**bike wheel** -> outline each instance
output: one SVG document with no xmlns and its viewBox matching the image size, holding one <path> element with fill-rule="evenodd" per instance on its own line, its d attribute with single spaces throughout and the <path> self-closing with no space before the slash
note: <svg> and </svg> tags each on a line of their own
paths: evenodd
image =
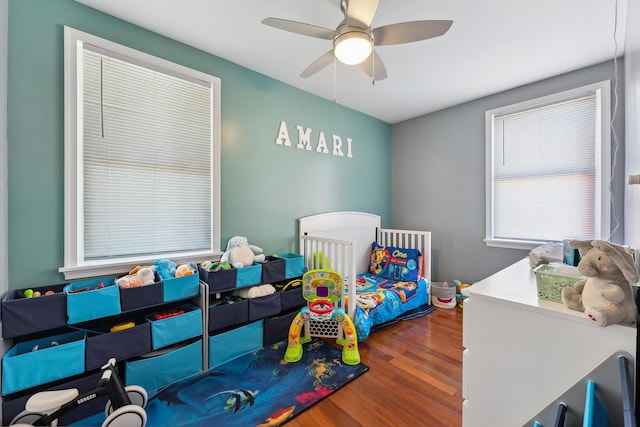
<svg viewBox="0 0 640 427">
<path fill-rule="evenodd" d="M 24 410 L 17 415 L 16 415 L 10 423 L 10 425 L 18 425 L 23 426 L 27 425 L 31 426 L 45 414 L 43 413 Z M 57 427 L 57 420 L 53 420 L 48 426 L 53 427 Z"/>
<path fill-rule="evenodd" d="M 145 427 L 146 423 L 146 412 L 141 406 L 133 405 L 127 405 L 117 409 L 108 416 L 102 424 L 101 427 Z"/>
<path fill-rule="evenodd" d="M 148 397 L 146 391 L 143 387 L 136 385 L 125 386 L 125 391 L 131 402 L 131 404 L 144 408 L 148 401 Z M 110 415 L 113 411 L 113 407 L 110 400 L 108 400 L 105 407 L 105 416 Z"/>
</svg>

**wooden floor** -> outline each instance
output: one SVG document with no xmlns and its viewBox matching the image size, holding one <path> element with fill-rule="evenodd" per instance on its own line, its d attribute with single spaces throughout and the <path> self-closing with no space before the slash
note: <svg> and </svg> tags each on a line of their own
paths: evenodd
<svg viewBox="0 0 640 427">
<path fill-rule="evenodd" d="M 287 423 L 285 427 L 336 426 L 344 427 L 355 426 L 442 426 L 451 427 L 460 426 L 462 422 L 462 309 L 458 307 L 452 309 L 437 309 L 423 318 L 399 322 L 376 332 L 359 345 L 361 361 L 371 369 L 356 380 L 329 396 Z"/>
</svg>

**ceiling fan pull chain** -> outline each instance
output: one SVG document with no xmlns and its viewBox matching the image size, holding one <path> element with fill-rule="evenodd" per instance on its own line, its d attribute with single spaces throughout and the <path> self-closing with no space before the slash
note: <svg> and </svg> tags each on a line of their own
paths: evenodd
<svg viewBox="0 0 640 427">
<path fill-rule="evenodd" d="M 375 49 L 374 47 L 371 54 L 372 62 L 372 86 L 376 85 L 375 84 Z"/>
<path fill-rule="evenodd" d="M 337 96 L 336 95 L 337 90 L 336 87 L 337 86 L 336 83 L 337 78 L 336 75 L 337 71 L 336 70 L 336 59 L 334 55 L 333 60 L 333 102 L 336 103 Z"/>
</svg>

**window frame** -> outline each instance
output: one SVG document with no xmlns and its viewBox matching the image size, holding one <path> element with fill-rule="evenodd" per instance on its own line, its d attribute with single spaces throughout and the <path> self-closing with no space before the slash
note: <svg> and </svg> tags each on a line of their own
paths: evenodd
<svg viewBox="0 0 640 427">
<path fill-rule="evenodd" d="M 7 113 L 8 115 L 7 93 L 8 65 L 7 61 L 0 61 L 0 177 L 4 178 L 0 184 L 0 295 L 6 294 L 8 290 L 8 178 L 8 134 L 7 132 L 8 124 Z M 6 59 L 8 55 L 8 0 L 0 0 L 0 58 Z"/>
<path fill-rule="evenodd" d="M 598 112 L 599 122 L 595 124 L 599 129 L 599 141 L 596 139 L 596 184 L 595 193 L 596 210 L 595 239 L 608 239 L 611 227 L 611 203 L 612 197 L 610 189 L 611 179 L 611 103 L 610 80 L 606 80 L 595 83 L 537 98 L 485 111 L 485 169 L 486 173 L 485 184 L 485 244 L 490 247 L 496 247 L 529 250 L 547 242 L 535 240 L 521 240 L 497 238 L 493 237 L 493 226 L 494 222 L 493 211 L 493 174 L 494 136 L 493 132 L 495 117 L 502 116 L 555 104 L 589 95 L 596 95 L 599 99 L 600 108 Z"/>
<path fill-rule="evenodd" d="M 64 185 L 65 191 L 64 204 L 65 208 L 64 221 L 64 266 L 58 269 L 68 279 L 72 279 L 116 274 L 127 271 L 134 265 L 151 263 L 160 256 L 149 255 L 124 258 L 86 261 L 82 250 L 83 230 L 84 229 L 81 198 L 83 194 L 83 164 L 79 163 L 79 150 L 82 150 L 83 132 L 82 107 L 82 94 L 78 89 L 78 80 L 82 78 L 82 64 L 78 63 L 79 51 L 84 42 L 131 60 L 132 63 L 145 66 L 171 74 L 184 75 L 209 83 L 212 91 L 212 133 L 211 186 L 212 190 L 211 223 L 211 251 L 203 251 L 187 253 L 163 254 L 161 258 L 170 257 L 175 263 L 188 262 L 196 262 L 220 256 L 221 204 L 221 144 L 220 140 L 221 108 L 221 83 L 219 78 L 210 75 L 69 27 L 65 25 L 64 32 L 65 45 L 64 52 L 64 107 L 65 115 L 64 132 L 65 150 Z"/>
</svg>

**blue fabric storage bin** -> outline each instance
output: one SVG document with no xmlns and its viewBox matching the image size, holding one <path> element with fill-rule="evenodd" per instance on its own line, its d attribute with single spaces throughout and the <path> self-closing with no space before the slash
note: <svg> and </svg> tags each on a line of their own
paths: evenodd
<svg viewBox="0 0 640 427">
<path fill-rule="evenodd" d="M 85 371 L 85 331 L 76 331 L 68 333 L 45 337 L 19 343 L 12 347 L 2 358 L 2 396 L 64 378 L 80 374 Z"/>
<path fill-rule="evenodd" d="M 222 329 L 231 326 L 248 322 L 248 300 L 244 299 L 230 303 L 222 303 L 210 305 L 209 310 L 209 332 Z"/>
<path fill-rule="evenodd" d="M 204 269 L 199 265 L 198 267 L 200 279 L 208 284 L 210 293 L 232 289 L 236 287 L 237 275 L 237 269 L 233 269 L 233 268 L 226 270 L 221 269 L 217 271 L 209 271 Z"/>
<path fill-rule="evenodd" d="M 238 357 L 256 350 L 262 348 L 263 334 L 263 320 L 262 320 L 234 329 L 230 331 L 209 337 L 209 368 L 213 368 Z"/>
<path fill-rule="evenodd" d="M 30 289 L 41 292 L 42 296 L 35 298 L 21 298 L 17 295 L 22 294 L 24 290 L 11 291 L 1 301 L 2 334 L 3 338 L 10 338 L 65 326 L 67 322 L 67 298 L 64 292 L 65 284 L 60 284 L 35 288 Z M 45 291 L 55 291 L 54 295 L 44 296 Z"/>
<path fill-rule="evenodd" d="M 265 319 L 264 322 L 263 347 L 266 347 L 270 345 L 287 339 L 290 326 L 299 311 L 293 311 L 293 312 L 279 316 Z"/>
<path fill-rule="evenodd" d="M 115 283 L 114 277 L 77 282 L 67 285 L 64 289 L 67 299 L 67 307 L 68 323 L 72 324 L 115 315 L 121 313 L 120 297 L 119 288 Z M 87 290 L 75 293 L 73 292 L 85 288 L 90 288 Z M 95 288 L 101 284 L 105 285 L 103 288 L 97 289 Z"/>
<path fill-rule="evenodd" d="M 267 256 L 264 263 L 262 263 L 262 276 L 261 283 L 268 283 L 272 284 L 280 281 L 285 280 L 286 262 L 284 259 L 277 257 L 271 256 Z"/>
<path fill-rule="evenodd" d="M 153 314 L 145 316 L 151 325 L 151 341 L 153 350 L 168 346 L 182 341 L 202 335 L 203 322 L 201 309 L 191 304 L 185 304 L 177 308 L 185 311 L 184 313 L 163 319 L 154 321 Z"/>
<path fill-rule="evenodd" d="M 261 283 L 262 264 L 255 264 L 254 265 L 241 268 L 237 270 L 236 287 L 242 287 L 249 286 Z"/>
<path fill-rule="evenodd" d="M 199 274 L 192 274 L 190 275 L 177 278 L 163 279 L 163 285 L 164 301 L 167 302 L 194 297 L 199 295 Z"/>
<path fill-rule="evenodd" d="M 248 299 L 249 303 L 249 321 L 261 319 L 279 313 L 281 310 L 280 293 L 274 293 L 274 294 Z"/>
<path fill-rule="evenodd" d="M 304 262 L 304 258 L 302 255 L 293 253 L 277 253 L 276 256 L 285 260 L 285 278 L 287 279 L 297 277 L 303 275 L 305 271 Z"/>
<path fill-rule="evenodd" d="M 88 334 L 86 341 L 86 370 L 88 371 L 99 368 L 105 364 L 111 357 L 115 357 L 119 362 L 151 351 L 151 337 L 150 324 L 147 322 L 142 322 L 133 327 L 114 332 L 108 332 L 96 335 Z"/>
<path fill-rule="evenodd" d="M 150 398 L 162 388 L 192 375 L 202 371 L 203 364 L 202 357 L 202 339 L 181 347 L 168 349 L 166 352 L 161 352 L 157 354 L 149 353 L 147 357 L 143 357 L 137 360 L 125 362 L 125 385 L 138 385 L 144 387 Z"/>
<path fill-rule="evenodd" d="M 158 281 L 152 284 L 130 288 L 124 288 L 120 287 L 119 291 L 120 293 L 121 311 L 127 311 L 136 310 L 136 309 L 155 305 L 162 304 L 164 300 L 163 285 L 162 281 L 158 279 Z"/>
</svg>

